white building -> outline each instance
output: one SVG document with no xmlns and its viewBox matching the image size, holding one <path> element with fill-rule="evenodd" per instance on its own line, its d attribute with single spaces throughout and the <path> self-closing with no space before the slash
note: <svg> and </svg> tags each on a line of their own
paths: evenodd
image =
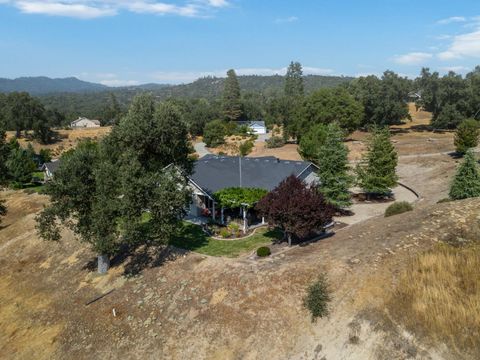
<svg viewBox="0 0 480 360">
<path fill-rule="evenodd" d="M 72 122 L 71 121 L 70 127 L 74 129 L 79 128 L 96 128 L 101 126 L 100 121 L 98 120 L 91 120 L 87 118 L 81 117 L 78 118 L 78 119 Z"/>
<path fill-rule="evenodd" d="M 265 134 L 267 133 L 267 129 L 264 121 L 240 121 L 239 120 L 238 125 L 242 126 L 246 125 L 250 130 L 252 133 L 257 134 Z"/>
</svg>

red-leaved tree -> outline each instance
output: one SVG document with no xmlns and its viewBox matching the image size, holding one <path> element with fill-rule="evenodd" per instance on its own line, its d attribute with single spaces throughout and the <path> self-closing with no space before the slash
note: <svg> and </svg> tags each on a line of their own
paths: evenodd
<svg viewBox="0 0 480 360">
<path fill-rule="evenodd" d="M 304 182 L 293 175 L 283 180 L 280 184 L 257 203 L 256 208 L 259 213 L 267 219 L 269 223 L 282 229 L 288 239 L 289 246 L 291 247 L 292 235 L 301 238 L 307 236 L 316 230 L 319 230 L 332 221 L 332 217 L 334 213 L 334 209 L 325 201 L 323 196 L 318 192 L 316 188 L 309 188 Z"/>
</svg>

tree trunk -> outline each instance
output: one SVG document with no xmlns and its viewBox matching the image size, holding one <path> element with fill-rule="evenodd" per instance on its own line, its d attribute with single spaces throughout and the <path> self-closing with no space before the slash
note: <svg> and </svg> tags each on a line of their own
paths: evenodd
<svg viewBox="0 0 480 360">
<path fill-rule="evenodd" d="M 292 243 L 292 237 L 290 233 L 287 233 L 288 242 L 288 246 L 291 247 Z"/>
<path fill-rule="evenodd" d="M 98 255 L 97 260 L 98 258 L 98 265 L 97 270 L 99 274 L 105 274 L 107 273 L 110 266 L 110 260 L 108 255 Z"/>
</svg>

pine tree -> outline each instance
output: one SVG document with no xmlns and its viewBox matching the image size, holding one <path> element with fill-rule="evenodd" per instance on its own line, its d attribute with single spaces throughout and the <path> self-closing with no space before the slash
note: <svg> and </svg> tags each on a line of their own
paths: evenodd
<svg viewBox="0 0 480 360">
<path fill-rule="evenodd" d="M 397 184 L 398 178 L 396 174 L 396 170 L 398 159 L 396 151 L 390 139 L 390 134 L 388 128 L 378 128 L 374 127 L 368 143 L 367 152 L 363 157 L 356 169 L 357 177 L 357 181 L 360 187 L 368 194 L 385 196 L 390 194 L 393 187 Z"/>
<path fill-rule="evenodd" d="M 463 162 L 458 169 L 451 186 L 450 190 L 449 195 L 451 199 L 457 200 L 480 196 L 480 174 L 477 163 L 473 154 L 471 151 L 467 151 Z"/>
<path fill-rule="evenodd" d="M 8 176 L 15 182 L 19 185 L 27 183 L 31 181 L 32 177 L 32 172 L 35 171 L 36 166 L 29 152 L 21 148 L 13 148 L 8 157 L 6 164 L 8 171 Z"/>
<path fill-rule="evenodd" d="M 236 121 L 240 119 L 242 114 L 240 86 L 239 85 L 237 76 L 234 70 L 230 69 L 227 73 L 227 79 L 226 77 L 223 93 L 223 110 L 225 118 L 230 121 Z"/>
<path fill-rule="evenodd" d="M 318 174 L 320 183 L 319 190 L 323 195 L 328 203 L 339 209 L 348 208 L 351 204 L 351 195 L 349 190 L 353 183 L 353 177 L 348 173 L 349 169 L 348 162 L 348 149 L 343 142 L 344 134 L 338 123 L 332 123 L 328 125 L 324 144 L 318 150 L 316 163 L 319 167 Z"/>
<path fill-rule="evenodd" d="M 294 62 L 292 61 L 288 67 L 285 79 L 285 95 L 289 98 L 299 98 L 304 95 L 304 91 L 303 74 L 302 65 L 298 62 Z"/>
<path fill-rule="evenodd" d="M 476 147 L 478 144 L 478 140 L 480 133 L 479 121 L 472 119 L 468 119 L 463 121 L 458 127 L 455 134 L 454 144 L 457 152 L 460 154 L 465 154 L 468 150 L 468 149 Z"/>
</svg>

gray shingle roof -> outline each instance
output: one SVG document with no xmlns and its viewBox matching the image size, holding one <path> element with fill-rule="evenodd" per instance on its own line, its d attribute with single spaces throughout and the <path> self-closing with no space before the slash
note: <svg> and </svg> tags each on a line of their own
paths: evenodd
<svg viewBox="0 0 480 360">
<path fill-rule="evenodd" d="M 244 158 L 223 156 L 208 155 L 195 162 L 193 173 L 190 178 L 205 191 L 210 194 L 222 189 L 232 187 L 238 187 L 261 188 L 269 191 L 273 189 L 283 180 L 291 175 L 298 176 L 313 164 L 302 161 L 296 161 L 280 160 L 274 157 Z M 240 167 L 242 176 L 240 181 Z"/>
<path fill-rule="evenodd" d="M 43 167 L 42 165 L 42 170 L 46 168 L 47 168 L 50 173 L 53 174 L 54 174 L 56 170 L 57 170 L 60 165 L 61 161 L 59 160 L 55 160 L 55 161 L 44 163 Z"/>
</svg>

